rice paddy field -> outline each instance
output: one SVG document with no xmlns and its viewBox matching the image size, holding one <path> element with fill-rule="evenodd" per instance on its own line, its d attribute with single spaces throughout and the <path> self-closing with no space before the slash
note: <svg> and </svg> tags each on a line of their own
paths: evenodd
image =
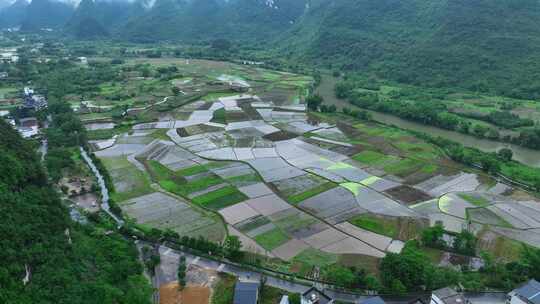
<svg viewBox="0 0 540 304">
<path fill-rule="evenodd" d="M 126 66 L 146 65 L 150 70 L 173 65 L 182 76 L 167 84 L 169 90 L 172 85 L 194 98 L 186 102 L 155 104 L 136 113 L 128 129 L 121 130 L 105 144 L 96 146 L 96 155 L 102 159 L 113 179 L 116 190 L 113 196 L 127 215 L 144 228 L 172 229 L 182 235 L 201 236 L 220 242 L 226 235 L 236 235 L 241 239 L 245 250 L 257 256 L 266 256 L 265 262 L 281 270 L 310 275 L 314 268 L 335 264 L 372 268 L 389 252 L 400 252 L 405 241 L 418 238 L 426 227 L 439 224 L 453 234 L 468 228 L 485 241 L 481 247 L 494 252 L 516 241 L 540 247 L 540 222 L 540 202 L 530 195 L 512 196 L 512 188 L 498 183 L 481 173 L 452 162 L 436 147 L 402 130 L 338 114 L 307 113 L 301 91 L 310 87 L 309 77 L 220 62 L 158 58 L 127 61 Z M 222 88 L 230 82 L 244 86 L 243 93 Z M 119 88 L 111 86 L 102 88 L 108 94 Z"/>
</svg>

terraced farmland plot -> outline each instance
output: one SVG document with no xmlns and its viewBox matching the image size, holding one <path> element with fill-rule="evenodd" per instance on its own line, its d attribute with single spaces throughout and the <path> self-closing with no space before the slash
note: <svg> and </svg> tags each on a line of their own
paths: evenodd
<svg viewBox="0 0 540 304">
<path fill-rule="evenodd" d="M 170 229 L 182 235 L 197 237 L 201 236 L 209 238 L 214 241 L 221 241 L 225 235 L 224 225 L 222 224 L 217 216 L 204 213 L 194 209 L 186 202 L 159 192 L 155 192 L 146 195 L 133 198 L 121 204 L 121 208 L 129 217 L 134 219 L 137 223 L 145 227 L 156 228 L 163 230 Z"/>
<path fill-rule="evenodd" d="M 119 202 L 149 193 L 153 191 L 150 185 L 150 178 L 131 163 L 124 157 L 116 157 L 110 158 L 100 157 L 113 181 L 115 192 L 111 194 L 111 198 L 117 202 Z"/>
<path fill-rule="evenodd" d="M 211 192 L 195 197 L 192 200 L 194 203 L 209 209 L 218 210 L 235 204 L 243 201 L 248 198 L 236 188 L 232 186 L 227 186 Z"/>
<path fill-rule="evenodd" d="M 474 222 L 479 223 L 492 225 L 511 228 L 513 226 L 502 218 L 490 210 L 486 208 L 472 208 L 467 210 L 468 219 Z"/>
<path fill-rule="evenodd" d="M 294 204 L 296 204 L 309 198 L 331 189 L 338 186 L 336 183 L 329 182 L 324 178 L 311 174 L 305 174 L 305 175 L 272 182 L 273 186 L 284 196 L 286 196 L 288 201 Z"/>
<path fill-rule="evenodd" d="M 302 202 L 297 206 L 308 211 L 309 212 L 334 224 L 345 221 L 349 218 L 361 213 L 365 212 L 359 205 L 350 191 L 342 187 L 337 187 L 307 199 Z"/>
<path fill-rule="evenodd" d="M 417 215 L 414 211 L 396 202 L 382 194 L 357 183 L 344 183 L 340 186 L 350 191 L 355 197 L 357 202 L 361 208 L 375 214 L 379 214 L 400 217 L 416 217 Z"/>
<path fill-rule="evenodd" d="M 264 248 L 270 251 L 276 248 L 285 243 L 289 240 L 289 237 L 279 229 L 277 228 L 274 229 L 259 235 L 255 237 L 255 241 Z"/>
</svg>

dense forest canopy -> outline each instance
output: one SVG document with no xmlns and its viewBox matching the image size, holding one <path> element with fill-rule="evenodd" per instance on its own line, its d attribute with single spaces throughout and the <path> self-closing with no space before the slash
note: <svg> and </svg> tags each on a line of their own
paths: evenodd
<svg viewBox="0 0 540 304">
<path fill-rule="evenodd" d="M 149 303 L 151 288 L 142 274 L 142 267 L 138 260 L 136 247 L 117 233 L 107 234 L 103 228 L 95 227 L 91 224 L 81 225 L 71 220 L 68 209 L 61 201 L 57 192 L 50 186 L 31 142 L 23 140 L 17 132 L 3 120 L 0 120 L 0 187 L 0 209 L 3 215 L 0 225 L 1 238 L 0 245 L 0 303 L 95 303 L 96 299 L 100 299 L 100 303 Z M 28 283 L 23 285 L 23 280 L 27 275 L 28 270 Z"/>
<path fill-rule="evenodd" d="M 225 38 L 235 42 L 235 46 L 248 48 L 257 47 L 265 56 L 269 53 L 292 62 L 302 62 L 350 72 L 368 73 L 374 77 L 428 87 L 454 87 L 521 98 L 534 99 L 540 97 L 539 69 L 540 55 L 540 28 L 536 25 L 540 15 L 540 2 L 532 0 L 453 0 L 297 0 L 291 1 L 233 0 L 158 0 L 154 3 L 146 1 L 123 3 L 84 0 L 77 8 L 67 7 L 53 0 L 36 0 L 29 5 L 22 0 L 0 10 L 0 26 L 21 26 L 28 31 L 48 26 L 83 39 L 100 37 L 141 42 L 175 41 L 185 43 L 197 43 Z"/>
</svg>

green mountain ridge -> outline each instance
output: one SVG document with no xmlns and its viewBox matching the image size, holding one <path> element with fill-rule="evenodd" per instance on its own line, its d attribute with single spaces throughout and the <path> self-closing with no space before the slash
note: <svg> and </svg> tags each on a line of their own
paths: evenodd
<svg viewBox="0 0 540 304">
<path fill-rule="evenodd" d="M 19 13 L 24 15 L 23 30 L 50 27 L 63 29 L 79 38 L 92 38 L 108 36 L 118 40 L 147 43 L 163 41 L 198 43 L 222 38 L 237 42 L 254 44 L 277 57 L 296 63 L 314 64 L 334 70 L 362 73 L 374 78 L 427 87 L 450 87 L 527 99 L 540 98 L 540 45 L 540 2 L 536 0 L 278 0 L 158 0 L 153 3 L 147 0 L 140 0 L 132 2 L 83 0 L 74 12 L 56 0 L 34 0 L 29 6 L 21 8 L 21 0 L 0 12 L 5 13 L 19 4 Z M 7 23 L 13 25 L 20 17 Z"/>
</svg>

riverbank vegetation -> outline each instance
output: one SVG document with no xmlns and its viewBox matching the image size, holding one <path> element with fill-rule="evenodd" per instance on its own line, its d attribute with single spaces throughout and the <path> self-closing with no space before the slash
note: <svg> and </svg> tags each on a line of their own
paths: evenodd
<svg viewBox="0 0 540 304">
<path fill-rule="evenodd" d="M 534 149 L 540 149 L 540 130 L 537 126 L 540 119 L 540 109 L 535 101 L 523 100 L 458 91 L 450 89 L 431 89 L 401 85 L 376 80 L 358 75 L 352 75 L 346 77 L 335 86 L 335 96 L 348 100 L 352 105 L 371 110 L 390 114 L 424 124 L 472 135 L 476 137 L 508 142 Z"/>
</svg>

